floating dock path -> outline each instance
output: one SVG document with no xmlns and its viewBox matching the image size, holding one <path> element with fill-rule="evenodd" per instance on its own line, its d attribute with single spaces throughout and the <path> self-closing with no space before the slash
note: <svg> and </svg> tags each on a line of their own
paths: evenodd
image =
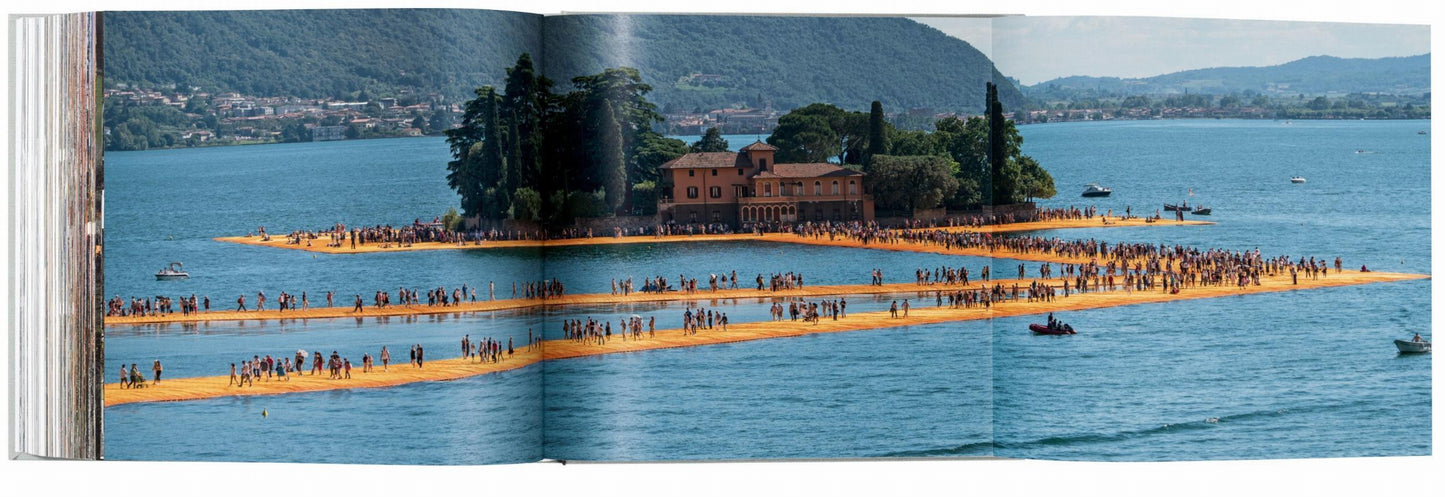
<svg viewBox="0 0 1445 497">
<path fill-rule="evenodd" d="M 1186 288 L 1176 295 L 1157 291 L 1102 291 L 1059 297 L 1051 302 L 1016 301 L 996 304 L 988 309 L 935 307 L 922 302 L 911 310 L 908 317 L 892 318 L 887 311 L 851 314 L 838 320 L 824 319 L 817 324 L 798 321 L 767 321 L 731 324 L 728 330 L 713 329 L 686 336 L 678 329 L 657 330 L 655 338 L 622 341 L 619 335 L 603 345 L 562 340 L 546 340 L 538 350 L 518 349 L 515 355 L 499 363 L 483 364 L 460 358 L 427 361 L 424 368 L 414 368 L 403 362 L 391 366 L 389 372 L 362 373 L 354 364 L 350 380 L 328 380 L 319 376 L 291 374 L 290 381 L 258 380 L 251 386 L 243 388 L 229 386 L 229 376 L 219 376 L 164 379 L 161 384 L 139 389 L 123 389 L 114 383 L 104 385 L 104 402 L 106 407 L 141 402 L 198 400 L 231 396 L 250 396 L 343 389 L 386 387 L 426 381 L 445 381 L 516 369 L 543 361 L 651 350 L 698 346 L 846 331 L 884 329 L 908 326 L 1174 301 L 1421 279 L 1429 279 L 1428 275 L 1396 273 L 1344 271 L 1319 279 L 1302 279 L 1295 286 L 1286 275 L 1263 278 L 1261 286 L 1227 286 Z M 1061 339 L 1087 339 L 1092 333 L 1108 333 L 1108 329 L 1079 326 L 1080 334 Z M 998 331 L 1004 333 L 1029 333 L 1021 329 Z M 348 351 L 348 355 L 359 360 L 359 352 Z"/>
<path fill-rule="evenodd" d="M 283 312 L 273 309 L 259 311 L 213 310 L 188 314 L 177 313 L 141 316 L 107 316 L 104 321 L 106 326 L 225 321 L 387 317 L 485 312 L 549 306 L 598 305 L 674 301 L 712 301 L 853 295 L 899 294 L 970 288 L 976 289 L 984 281 L 973 279 L 970 286 L 937 284 L 896 283 L 880 285 L 806 285 L 801 288 L 776 290 L 757 290 L 755 286 L 736 289 L 709 290 L 704 288 L 692 293 L 676 291 L 657 293 L 634 292 L 628 295 L 614 294 L 587 294 L 567 295 L 545 299 L 510 299 L 461 303 L 453 306 L 397 305 L 382 308 L 366 305 L 361 313 L 354 312 L 354 306 L 314 307 L 304 310 L 290 310 Z M 989 280 L 988 285 L 998 284 L 1027 286 L 1033 279 L 1016 280 Z"/>
<path fill-rule="evenodd" d="M 370 243 L 351 248 L 349 242 L 340 247 L 328 247 L 329 237 L 310 240 L 310 244 L 290 244 L 286 235 L 272 235 L 269 241 L 259 236 L 214 237 L 214 241 L 333 254 L 350 254 L 436 250 L 525 249 L 530 248 L 659 243 L 753 241 L 810 244 L 807 238 L 788 233 L 736 234 L 654 236 L 650 235 L 617 237 L 603 236 L 546 240 L 504 240 L 475 243 L 457 243 L 423 242 L 406 245 Z M 1069 219 L 988 225 L 980 227 L 945 227 L 920 229 L 941 229 L 949 231 L 969 231 L 985 233 L 1003 233 L 1060 229 L 1120 227 L 1209 225 L 1214 222 L 1190 220 L 1183 221 L 1165 220 L 1146 222 L 1142 218 L 1112 219 L 1106 224 L 1096 219 Z M 880 247 L 853 242 L 851 246 L 841 243 L 835 245 L 873 248 Z"/>
</svg>

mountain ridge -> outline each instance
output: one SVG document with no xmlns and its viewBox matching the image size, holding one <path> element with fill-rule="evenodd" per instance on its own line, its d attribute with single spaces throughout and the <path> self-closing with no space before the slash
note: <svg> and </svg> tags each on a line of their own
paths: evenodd
<svg viewBox="0 0 1445 497">
<path fill-rule="evenodd" d="M 1430 53 L 1416 55 L 1373 58 L 1346 58 L 1328 55 L 1314 55 L 1279 64 L 1266 66 L 1224 66 L 1192 69 L 1139 78 L 1096 76 L 1067 76 L 1020 87 L 1030 97 L 1043 96 L 1063 90 L 1089 90 L 1119 92 L 1130 95 L 1181 93 L 1185 91 L 1223 93 L 1253 91 L 1263 94 L 1293 95 L 1302 93 L 1312 95 L 1335 93 L 1375 93 L 1422 94 L 1430 91 Z"/>
</svg>

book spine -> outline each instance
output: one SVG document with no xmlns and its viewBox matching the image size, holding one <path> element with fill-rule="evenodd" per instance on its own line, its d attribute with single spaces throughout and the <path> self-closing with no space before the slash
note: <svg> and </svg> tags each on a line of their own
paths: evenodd
<svg viewBox="0 0 1445 497">
<path fill-rule="evenodd" d="M 96 13 L 12 16 L 11 21 L 10 191 L 8 204 L 10 257 L 8 313 L 10 344 L 11 456 L 82 459 L 102 458 L 103 385 L 102 326 L 100 272 L 103 200 L 101 158 L 103 145 L 100 76 L 100 15 Z"/>
</svg>

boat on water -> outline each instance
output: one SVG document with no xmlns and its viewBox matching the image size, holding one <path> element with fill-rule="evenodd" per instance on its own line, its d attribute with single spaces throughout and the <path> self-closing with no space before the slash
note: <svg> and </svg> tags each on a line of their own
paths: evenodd
<svg viewBox="0 0 1445 497">
<path fill-rule="evenodd" d="M 188 273 L 182 270 L 182 263 L 178 262 L 172 262 L 166 267 L 157 272 L 155 276 L 157 280 L 173 280 L 186 279 L 190 276 Z"/>
<path fill-rule="evenodd" d="M 1211 215 L 1212 209 L 1208 207 L 1202 206 L 1197 206 L 1190 214 L 1196 215 L 1200 215 L 1204 216 Z"/>
<path fill-rule="evenodd" d="M 1290 178 L 1291 183 L 1299 184 L 1304 183 L 1306 183 L 1307 179 L 1301 176 L 1295 176 Z"/>
<path fill-rule="evenodd" d="M 1431 351 L 1431 342 L 1422 340 L 1423 341 L 1404 340 L 1396 339 L 1394 341 L 1400 353 L 1425 353 Z"/>
<path fill-rule="evenodd" d="M 1164 206 L 1164 211 L 1178 211 L 1189 212 L 1191 209 L 1186 200 L 1186 202 L 1178 205 L 1165 203 Z"/>
<path fill-rule="evenodd" d="M 1417 132 L 1417 135 L 1426 135 L 1428 134 L 1427 131 L 1423 130 Z"/>
<path fill-rule="evenodd" d="M 1029 325 L 1029 328 L 1032 333 L 1039 335 L 1074 335 L 1076 333 L 1070 325 L 1066 324 L 1059 324 L 1054 327 L 1034 323 Z"/>
<path fill-rule="evenodd" d="M 1107 197 L 1111 195 L 1112 191 L 1110 188 L 1100 186 L 1096 183 L 1089 183 L 1085 185 L 1085 189 L 1081 196 L 1084 197 Z"/>
</svg>

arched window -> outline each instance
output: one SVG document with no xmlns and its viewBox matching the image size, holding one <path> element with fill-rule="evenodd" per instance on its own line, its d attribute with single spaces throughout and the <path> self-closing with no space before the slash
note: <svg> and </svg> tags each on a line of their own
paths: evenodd
<svg viewBox="0 0 1445 497">
<path fill-rule="evenodd" d="M 817 196 L 821 196 L 822 194 L 821 182 L 819 181 L 815 181 L 814 184 L 814 195 Z"/>
<path fill-rule="evenodd" d="M 764 197 L 772 197 L 772 183 L 764 183 Z"/>
<path fill-rule="evenodd" d="M 838 180 L 833 180 L 831 187 L 832 185 L 831 194 L 834 195 L 839 195 L 840 192 L 839 187 L 840 186 Z"/>
<path fill-rule="evenodd" d="M 855 180 L 849 180 L 849 186 L 848 191 L 850 195 L 857 195 L 857 186 Z"/>
</svg>

